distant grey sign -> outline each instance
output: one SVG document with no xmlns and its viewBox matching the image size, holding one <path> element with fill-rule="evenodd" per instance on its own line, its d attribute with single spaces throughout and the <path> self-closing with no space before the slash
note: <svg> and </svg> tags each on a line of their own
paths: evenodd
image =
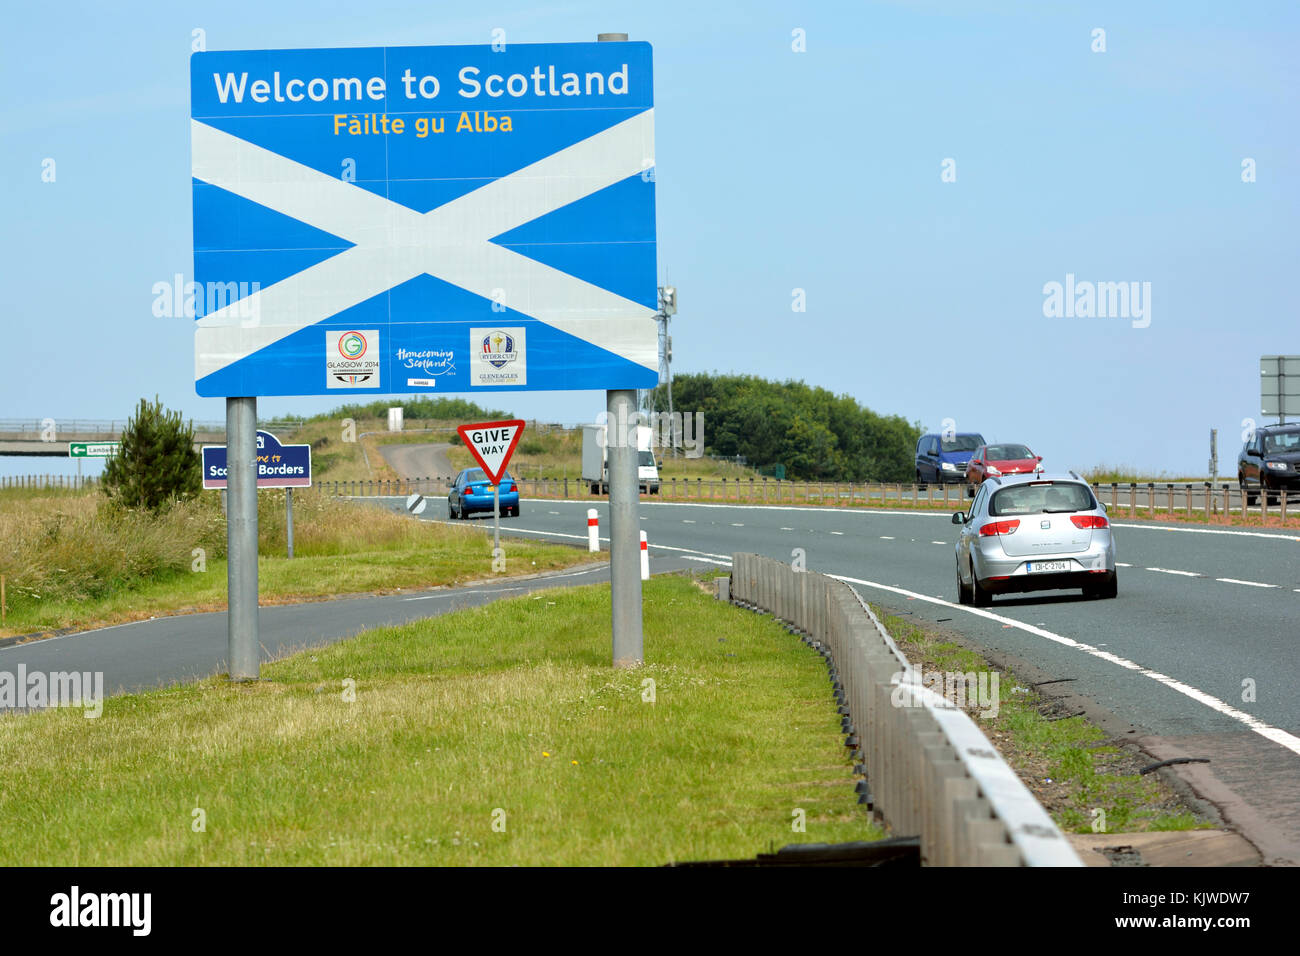
<svg viewBox="0 0 1300 956">
<path fill-rule="evenodd" d="M 1261 356 L 1261 409 L 1264 416 L 1278 416 L 1283 419 L 1300 416 L 1300 355 L 1285 356 L 1283 355 Z"/>
</svg>

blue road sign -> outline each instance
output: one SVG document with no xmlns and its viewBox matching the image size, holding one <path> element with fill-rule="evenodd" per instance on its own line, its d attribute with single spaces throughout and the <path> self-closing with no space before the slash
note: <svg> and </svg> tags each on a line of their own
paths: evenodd
<svg viewBox="0 0 1300 956">
<path fill-rule="evenodd" d="M 652 50 L 645 42 L 204 52 L 191 57 L 197 392 L 203 396 L 342 395 L 549 389 L 649 389 L 658 381 Z"/>
<path fill-rule="evenodd" d="M 280 488 L 307 487 L 311 485 L 311 446 L 307 444 L 283 445 L 270 433 L 257 430 L 257 488 Z M 201 449 L 204 489 L 222 489 L 227 487 L 227 447 L 223 445 L 205 446 Z"/>
</svg>

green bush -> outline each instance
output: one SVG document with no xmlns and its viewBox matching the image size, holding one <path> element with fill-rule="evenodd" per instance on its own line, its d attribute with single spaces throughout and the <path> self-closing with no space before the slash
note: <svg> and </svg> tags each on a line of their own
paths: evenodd
<svg viewBox="0 0 1300 956">
<path fill-rule="evenodd" d="M 199 453 L 194 449 L 194 425 L 183 422 L 180 413 L 165 410 L 158 398 L 151 404 L 142 398 L 135 414 L 124 429 L 117 454 L 107 460 L 102 482 L 107 495 L 119 507 L 130 509 L 142 508 L 155 513 L 174 501 L 192 498 L 201 490 L 201 463 Z"/>
</svg>

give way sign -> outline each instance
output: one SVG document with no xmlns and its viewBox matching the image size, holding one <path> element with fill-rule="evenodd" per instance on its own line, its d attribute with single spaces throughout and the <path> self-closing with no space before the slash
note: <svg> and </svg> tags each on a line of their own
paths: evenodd
<svg viewBox="0 0 1300 956">
<path fill-rule="evenodd" d="M 497 485 L 501 480 L 509 460 L 519 441 L 525 426 L 525 420 L 506 420 L 494 422 L 458 426 L 457 430 L 466 446 L 492 483 Z"/>
</svg>

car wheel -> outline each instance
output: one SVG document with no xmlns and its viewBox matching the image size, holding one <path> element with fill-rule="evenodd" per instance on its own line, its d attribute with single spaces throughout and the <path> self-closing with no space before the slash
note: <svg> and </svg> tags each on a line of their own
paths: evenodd
<svg viewBox="0 0 1300 956">
<path fill-rule="evenodd" d="M 448 506 L 448 514 L 449 520 L 456 520 L 456 515 L 455 510 L 449 499 Z"/>
<path fill-rule="evenodd" d="M 989 607 L 992 603 L 992 595 L 980 586 L 979 582 L 972 565 L 971 570 L 971 586 L 972 604 L 977 607 Z"/>
<path fill-rule="evenodd" d="M 971 588 L 962 581 L 958 570 L 957 576 L 958 594 L 959 605 L 968 605 L 972 603 L 972 599 Z"/>
<path fill-rule="evenodd" d="M 1085 597 L 1099 599 L 1111 599 L 1116 598 L 1118 593 L 1117 584 L 1117 574 L 1112 572 L 1102 584 L 1092 587 L 1084 588 Z"/>
</svg>

